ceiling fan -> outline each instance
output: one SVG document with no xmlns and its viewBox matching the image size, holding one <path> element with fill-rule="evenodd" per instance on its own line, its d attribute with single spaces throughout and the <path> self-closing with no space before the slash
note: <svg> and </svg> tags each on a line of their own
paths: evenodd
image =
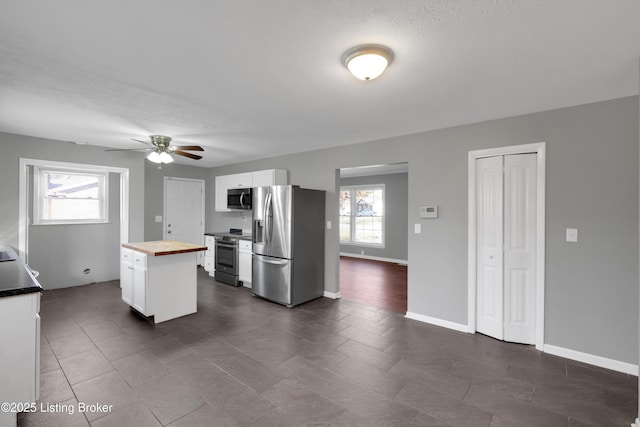
<svg viewBox="0 0 640 427">
<path fill-rule="evenodd" d="M 151 146 L 149 148 L 131 149 L 110 149 L 105 151 L 152 151 L 146 158 L 152 162 L 160 164 L 174 162 L 170 154 L 175 154 L 197 160 L 201 159 L 203 157 L 186 151 L 205 151 L 201 146 L 194 145 L 176 146 L 170 144 L 172 139 L 171 137 L 162 135 L 150 135 L 151 143 L 133 138 L 132 140 Z"/>
</svg>

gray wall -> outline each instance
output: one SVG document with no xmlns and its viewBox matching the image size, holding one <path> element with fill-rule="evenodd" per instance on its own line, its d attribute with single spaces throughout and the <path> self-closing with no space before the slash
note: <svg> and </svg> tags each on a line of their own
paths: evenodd
<svg viewBox="0 0 640 427">
<path fill-rule="evenodd" d="M 34 225 L 29 226 L 29 265 L 40 272 L 38 280 L 45 289 L 61 288 L 96 282 L 108 281 L 119 278 L 120 217 L 120 174 L 109 173 L 109 223 L 105 224 Z M 72 252 L 57 249 L 74 247 Z M 82 273 L 87 267 L 92 271 L 88 274 Z"/>
<path fill-rule="evenodd" d="M 329 191 L 326 218 L 337 224 L 337 169 L 367 165 L 409 162 L 409 229 L 415 223 L 422 223 L 422 234 L 408 234 L 408 311 L 461 324 L 467 323 L 467 154 L 472 150 L 545 141 L 547 145 L 546 262 L 545 343 L 634 364 L 638 362 L 638 96 L 614 100 L 335 148 L 272 158 L 212 169 L 213 176 L 246 171 L 274 168 L 288 169 L 291 183 Z M 325 291 L 338 292 L 338 229 L 327 230 L 326 249 Z M 425 204 L 438 204 L 440 217 L 436 221 L 418 219 L 418 207 Z M 579 229 L 580 241 L 576 244 L 565 243 L 563 234 L 568 227 Z M 216 212 L 210 212 L 210 227 L 225 224 L 228 220 Z"/>
<path fill-rule="evenodd" d="M 68 143 L 12 134 L 0 133 L 0 200 L 0 242 L 18 248 L 18 238 L 19 158 L 25 158 L 129 168 L 130 186 L 130 204 L 129 208 L 130 224 L 129 241 L 143 241 L 144 195 L 144 156 L 138 153 L 124 152 L 113 152 L 105 153 L 103 148 L 92 146 L 81 146 Z M 59 239 L 36 243 L 46 247 L 51 252 L 44 269 L 29 259 L 30 265 L 41 273 L 45 289 L 52 288 L 54 284 L 47 284 L 46 277 L 56 277 L 55 282 L 69 286 L 94 282 L 96 278 L 82 276 L 82 280 L 78 280 L 76 268 L 70 268 L 68 262 L 78 260 L 85 260 L 88 253 L 93 255 L 90 268 L 95 272 L 104 272 L 105 276 L 101 280 L 119 279 L 118 259 L 119 249 L 103 242 L 100 233 L 96 234 L 88 228 L 83 228 L 81 234 L 75 226 L 70 226 L 73 231 L 62 235 Z M 84 246 L 79 242 L 87 242 L 89 246 Z M 107 250 L 111 256 L 104 255 Z"/>
<path fill-rule="evenodd" d="M 385 221 L 384 228 L 385 248 L 379 248 L 357 245 L 340 244 L 340 252 L 356 254 L 360 255 L 363 250 L 364 255 L 406 261 L 408 246 L 408 225 L 407 221 L 408 215 L 408 173 L 396 173 L 390 174 L 366 176 L 340 179 L 340 186 L 385 184 Z"/>
<path fill-rule="evenodd" d="M 145 207 L 144 236 L 145 241 L 163 240 L 163 222 L 155 223 L 155 216 L 163 216 L 164 202 L 164 177 L 172 177 L 194 179 L 200 179 L 205 181 L 205 230 L 207 230 L 207 226 L 206 222 L 208 217 L 206 213 L 209 210 L 213 210 L 213 198 L 209 197 L 208 189 L 213 186 L 210 169 L 194 166 L 173 163 L 162 165 L 161 169 L 155 164 L 145 160 L 145 193 L 144 197 Z"/>
</svg>

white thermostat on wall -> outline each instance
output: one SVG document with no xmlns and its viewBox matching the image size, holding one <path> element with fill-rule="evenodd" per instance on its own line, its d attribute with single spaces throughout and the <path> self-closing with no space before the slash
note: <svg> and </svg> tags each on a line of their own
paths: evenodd
<svg viewBox="0 0 640 427">
<path fill-rule="evenodd" d="M 430 206 L 423 206 L 419 208 L 419 213 L 421 218 L 425 218 L 430 219 L 438 218 L 438 209 L 437 205 L 434 205 Z"/>
</svg>

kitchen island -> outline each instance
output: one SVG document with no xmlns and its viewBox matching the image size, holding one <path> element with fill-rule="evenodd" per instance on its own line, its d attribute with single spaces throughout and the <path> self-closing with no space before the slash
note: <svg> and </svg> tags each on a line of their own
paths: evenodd
<svg viewBox="0 0 640 427">
<path fill-rule="evenodd" d="M 158 323 L 197 312 L 197 252 L 207 250 L 206 246 L 174 241 L 156 241 L 122 244 L 121 255 L 121 277 L 122 299 L 134 309 L 146 317 L 153 316 L 154 323 Z"/>
</svg>

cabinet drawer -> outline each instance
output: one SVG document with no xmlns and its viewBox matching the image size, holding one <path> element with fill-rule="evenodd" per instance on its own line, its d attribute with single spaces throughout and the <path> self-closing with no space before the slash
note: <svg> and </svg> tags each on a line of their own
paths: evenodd
<svg viewBox="0 0 640 427">
<path fill-rule="evenodd" d="M 239 242 L 239 250 L 242 251 L 246 251 L 251 252 L 252 250 L 252 242 L 249 240 L 240 239 Z"/>
<path fill-rule="evenodd" d="M 214 248 L 215 242 L 214 236 L 210 236 L 206 235 L 205 238 L 205 246 L 206 246 L 211 250 L 215 249 Z"/>
<path fill-rule="evenodd" d="M 129 249 L 122 248 L 121 251 L 121 261 L 130 263 L 133 262 L 133 251 Z"/>
<path fill-rule="evenodd" d="M 147 255 L 139 252 L 133 251 L 133 264 L 138 266 L 145 267 L 146 269 L 147 263 Z"/>
<path fill-rule="evenodd" d="M 213 259 L 205 258 L 204 267 L 205 270 L 211 272 L 215 270 L 215 262 Z"/>
</svg>

